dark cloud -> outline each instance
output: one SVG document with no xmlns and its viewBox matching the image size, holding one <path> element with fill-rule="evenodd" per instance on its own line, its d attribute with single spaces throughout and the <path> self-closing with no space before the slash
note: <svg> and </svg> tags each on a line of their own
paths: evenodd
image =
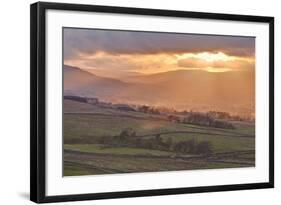
<svg viewBox="0 0 281 205">
<path fill-rule="evenodd" d="M 223 52 L 229 55 L 242 56 L 253 56 L 255 51 L 255 38 L 251 37 L 216 36 L 212 35 L 177 34 L 145 32 L 114 31 L 110 30 L 74 29 L 66 28 L 64 30 L 64 55 L 65 59 L 70 59 L 76 56 L 80 53 L 84 53 L 93 54 L 99 51 L 103 51 L 112 54 L 139 54 L 168 53 L 205 52 Z"/>
</svg>

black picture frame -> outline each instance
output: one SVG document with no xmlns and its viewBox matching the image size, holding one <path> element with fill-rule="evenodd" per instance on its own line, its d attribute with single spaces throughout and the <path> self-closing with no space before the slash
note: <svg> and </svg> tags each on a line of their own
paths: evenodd
<svg viewBox="0 0 281 205">
<path fill-rule="evenodd" d="M 274 188 L 274 18 L 272 17 L 210 13 L 152 9 L 117 7 L 75 4 L 55 3 L 39 2 L 31 5 L 30 10 L 30 120 L 30 200 L 39 203 L 84 200 L 91 200 L 117 198 L 178 194 L 205 192 L 240 190 L 251 189 L 270 188 Z M 74 11 L 99 12 L 104 13 L 115 13 L 135 15 L 180 17 L 183 18 L 208 19 L 240 21 L 255 22 L 261 22 L 269 24 L 269 104 L 269 181 L 261 183 L 255 183 L 232 185 L 208 186 L 200 187 L 145 190 L 99 193 L 51 196 L 46 196 L 46 177 L 46 153 L 46 135 L 45 119 L 46 113 L 46 92 L 45 94 L 46 84 L 45 77 L 46 71 L 45 65 L 46 61 L 45 57 L 46 17 L 46 10 L 50 9 L 57 10 Z"/>
</svg>

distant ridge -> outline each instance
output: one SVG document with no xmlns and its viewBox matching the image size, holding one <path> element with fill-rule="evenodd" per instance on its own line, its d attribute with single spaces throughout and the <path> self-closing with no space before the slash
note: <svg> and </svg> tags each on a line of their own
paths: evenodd
<svg viewBox="0 0 281 205">
<path fill-rule="evenodd" d="M 64 65 L 64 94 L 93 97 L 97 97 L 103 100 L 116 103 L 120 103 L 143 104 L 159 106 L 171 107 L 182 110 L 186 109 L 188 110 L 192 109 L 205 111 L 212 110 L 226 111 L 234 114 L 245 113 L 254 113 L 255 105 L 253 104 L 255 97 L 255 73 L 248 71 L 235 71 L 216 73 L 200 70 L 179 70 L 153 74 L 137 76 L 132 76 L 122 79 L 116 79 L 101 77 L 83 70 L 79 68 L 66 65 Z"/>
</svg>

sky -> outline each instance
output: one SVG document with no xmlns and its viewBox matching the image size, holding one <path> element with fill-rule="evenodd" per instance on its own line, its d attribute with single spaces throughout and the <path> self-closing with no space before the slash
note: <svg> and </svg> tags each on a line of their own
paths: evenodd
<svg viewBox="0 0 281 205">
<path fill-rule="evenodd" d="M 82 69 L 104 70 L 108 72 L 112 71 L 136 72 L 144 74 L 148 74 L 179 70 L 204 70 L 210 72 L 221 72 L 247 70 L 253 70 L 255 67 L 255 38 L 253 37 L 207 35 L 146 32 L 119 31 L 109 30 L 85 29 L 80 29 L 64 28 L 64 64 L 78 67 Z"/>
</svg>

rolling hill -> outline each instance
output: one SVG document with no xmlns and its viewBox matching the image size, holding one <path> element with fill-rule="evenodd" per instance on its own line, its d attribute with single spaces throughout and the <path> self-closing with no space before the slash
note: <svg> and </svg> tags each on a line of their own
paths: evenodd
<svg viewBox="0 0 281 205">
<path fill-rule="evenodd" d="M 85 96 L 94 97 L 92 96 L 105 97 L 111 95 L 121 90 L 125 89 L 128 85 L 128 83 L 122 82 L 118 80 L 109 78 L 100 77 L 88 72 L 83 70 L 79 68 L 66 65 L 64 65 L 64 94 L 66 95 L 71 94 L 81 96 Z"/>
<path fill-rule="evenodd" d="M 253 113 L 254 109 L 255 87 L 254 72 L 246 71 L 237 71 L 217 73 L 213 73 L 205 71 L 191 70 L 179 70 L 147 75 L 133 76 L 128 77 L 122 80 L 102 77 L 77 68 L 64 65 L 64 78 L 65 94 L 82 95 L 92 97 L 98 97 L 106 101 L 122 103 L 143 104 L 171 107 L 178 109 L 191 109 L 204 111 L 213 110 L 218 110 L 225 111 L 237 114 L 241 113 L 248 114 Z"/>
</svg>

